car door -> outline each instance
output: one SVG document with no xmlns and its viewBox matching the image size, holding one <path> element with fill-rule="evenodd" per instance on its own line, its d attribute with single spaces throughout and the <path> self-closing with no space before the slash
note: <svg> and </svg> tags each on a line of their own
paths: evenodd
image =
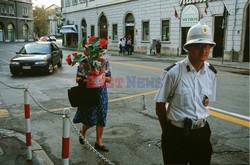
<svg viewBox="0 0 250 165">
<path fill-rule="evenodd" d="M 55 44 L 51 43 L 51 52 L 53 64 L 54 65 L 58 64 L 60 60 L 60 52 L 58 48 Z"/>
</svg>

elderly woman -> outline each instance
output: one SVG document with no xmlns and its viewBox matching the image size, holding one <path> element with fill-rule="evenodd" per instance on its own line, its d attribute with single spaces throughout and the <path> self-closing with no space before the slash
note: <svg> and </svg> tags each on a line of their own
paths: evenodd
<svg viewBox="0 0 250 165">
<path fill-rule="evenodd" d="M 110 150 L 103 144 L 102 139 L 104 128 L 106 125 L 106 121 L 108 106 L 108 96 L 107 92 L 106 83 L 112 82 L 111 81 L 111 74 L 108 61 L 107 60 L 105 71 L 106 69 L 104 80 L 105 80 L 104 85 L 96 89 L 98 93 L 99 97 L 97 97 L 98 101 L 99 102 L 95 105 L 86 105 L 78 107 L 76 114 L 75 114 L 73 122 L 76 123 L 82 123 L 83 125 L 81 131 L 81 135 L 79 138 L 79 142 L 84 145 L 84 139 L 86 135 L 87 130 L 91 127 L 96 126 L 96 136 L 95 149 L 99 151 L 103 151 L 107 152 Z M 88 86 L 89 81 L 82 65 L 80 64 L 78 67 L 76 78 L 76 82 L 81 86 Z"/>
</svg>

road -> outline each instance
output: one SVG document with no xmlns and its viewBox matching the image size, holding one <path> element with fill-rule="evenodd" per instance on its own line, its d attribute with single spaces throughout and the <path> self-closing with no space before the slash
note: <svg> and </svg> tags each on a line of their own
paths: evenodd
<svg viewBox="0 0 250 165">
<path fill-rule="evenodd" d="M 116 164 L 162 164 L 162 159 L 160 147 L 160 127 L 155 115 L 153 99 L 157 89 L 155 86 L 144 86 L 138 81 L 160 78 L 161 70 L 171 63 L 160 61 L 153 61 L 125 56 L 111 56 L 112 72 L 112 76 L 116 81 L 113 87 L 108 89 L 109 93 L 109 109 L 107 121 L 107 126 L 104 133 L 104 142 L 110 149 L 110 153 L 104 153 L 104 156 Z M 212 110 L 209 121 L 212 131 L 212 136 L 211 138 L 214 149 L 214 153 L 212 157 L 212 164 L 249 164 L 249 121 L 245 127 L 239 118 L 234 115 L 237 114 L 242 116 L 249 117 L 249 76 L 227 72 L 218 70 L 217 102 L 210 103 L 211 109 L 215 108 L 235 114 L 230 116 L 216 112 Z M 0 80 L 5 83 L 12 86 L 20 86 L 27 85 L 32 96 L 45 108 L 53 112 L 62 112 L 63 108 L 70 107 L 67 97 L 67 89 L 75 85 L 75 81 L 76 67 L 71 67 L 67 65 L 65 60 L 61 69 L 56 68 L 52 75 L 25 75 L 17 77 L 11 76 L 8 66 L 8 62 L 15 54 L 24 43 L 10 44 L 0 44 Z M 32 138 L 42 146 L 52 161 L 56 164 L 61 164 L 61 146 L 62 124 L 62 116 L 49 113 L 45 111 L 30 98 L 31 110 Z M 23 111 L 23 91 L 10 88 L 0 83 L 0 127 L 13 130 L 24 133 L 25 129 L 25 121 Z M 70 164 L 103 164 L 103 162 L 92 152 L 86 147 L 80 146 L 78 140 L 78 135 L 72 128 L 71 137 Z M 94 144 L 95 138 L 95 129 L 91 128 L 88 133 L 87 138 L 91 144 Z M 63 50 L 64 58 L 73 51 Z M 74 108 L 70 108 L 72 118 L 77 110 Z M 131 85 L 130 83 L 132 78 L 136 78 L 136 83 Z M 75 126 L 79 129 L 80 125 Z"/>
</svg>

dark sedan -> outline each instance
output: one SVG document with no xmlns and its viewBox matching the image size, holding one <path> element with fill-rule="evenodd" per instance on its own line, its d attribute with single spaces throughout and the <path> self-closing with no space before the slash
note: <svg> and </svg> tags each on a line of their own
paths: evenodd
<svg viewBox="0 0 250 165">
<path fill-rule="evenodd" d="M 57 46 L 57 45 L 51 42 L 36 42 L 34 43 L 30 43 L 25 45 L 20 51 L 16 53 L 17 55 L 11 59 L 10 64 L 10 72 L 14 75 L 19 75 L 19 74 L 24 72 L 31 71 L 45 72 L 51 75 L 54 71 L 54 66 L 57 65 L 58 67 L 62 67 L 62 60 L 63 56 L 62 52 Z"/>
</svg>

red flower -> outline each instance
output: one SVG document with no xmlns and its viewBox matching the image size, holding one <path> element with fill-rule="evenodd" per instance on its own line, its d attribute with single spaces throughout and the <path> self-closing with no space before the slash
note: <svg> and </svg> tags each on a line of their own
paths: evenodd
<svg viewBox="0 0 250 165">
<path fill-rule="evenodd" d="M 95 36 L 91 36 L 88 40 L 88 44 L 91 44 L 93 40 L 96 40 L 96 37 Z"/>
<path fill-rule="evenodd" d="M 89 56 L 89 53 L 86 51 L 83 52 L 85 56 Z"/>
<path fill-rule="evenodd" d="M 102 38 L 101 40 L 100 38 L 100 42 L 99 47 L 102 48 L 108 44 L 108 41 L 107 40 Z"/>
<path fill-rule="evenodd" d="M 73 52 L 75 53 L 72 53 L 72 56 L 75 57 L 77 56 L 77 53 Z"/>
<path fill-rule="evenodd" d="M 91 75 L 94 76 L 98 76 L 99 75 L 99 71 L 97 69 L 93 69 L 95 70 L 92 70 Z"/>
<path fill-rule="evenodd" d="M 69 65 L 73 64 L 72 63 L 71 55 L 69 54 L 66 59 L 66 61 L 68 64 Z"/>
</svg>

